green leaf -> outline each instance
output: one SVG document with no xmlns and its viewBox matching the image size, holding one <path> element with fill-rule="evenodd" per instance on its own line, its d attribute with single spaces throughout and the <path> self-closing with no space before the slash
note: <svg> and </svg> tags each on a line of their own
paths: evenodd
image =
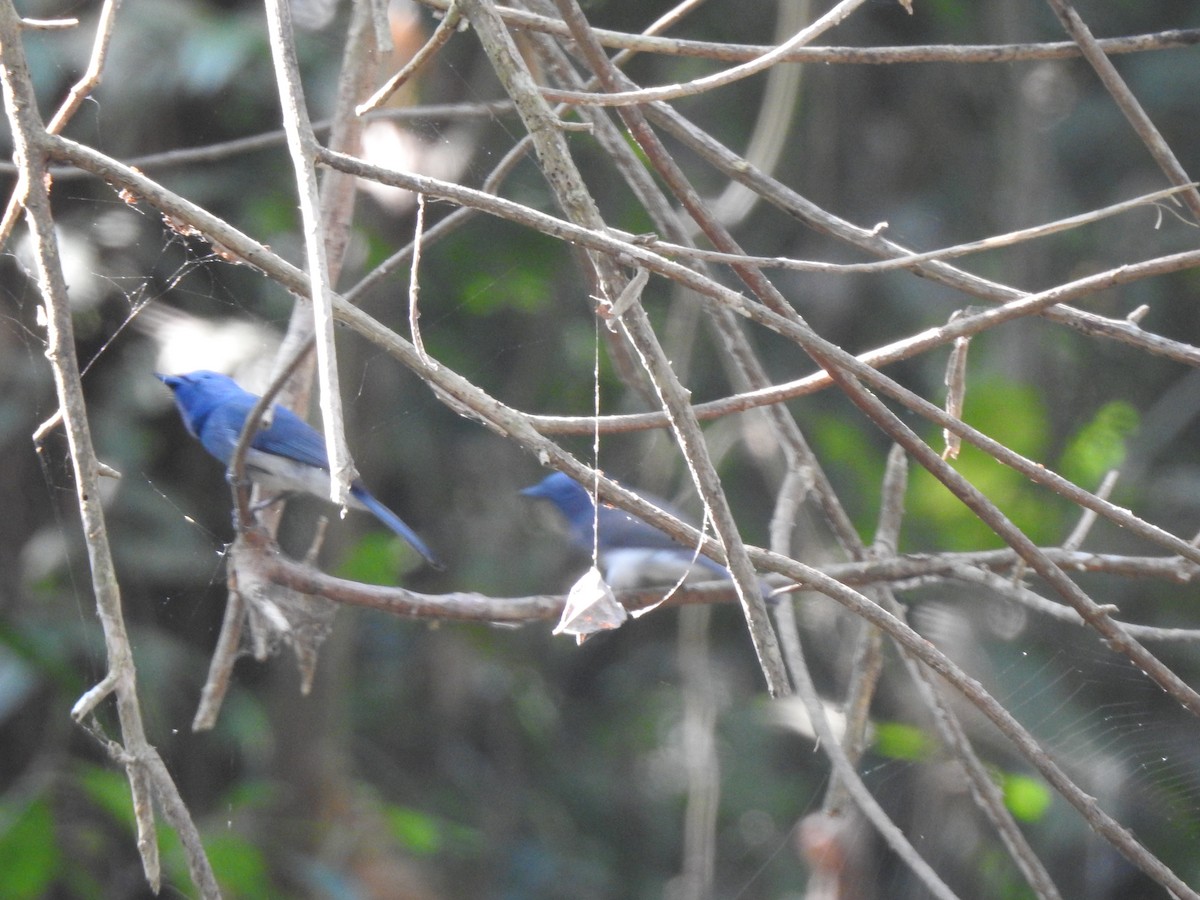
<svg viewBox="0 0 1200 900">
<path fill-rule="evenodd" d="M 405 807 L 389 806 L 385 811 L 392 834 L 403 847 L 414 854 L 423 855 L 431 855 L 441 849 L 443 842 L 442 828 L 436 819 L 420 811 Z"/>
<path fill-rule="evenodd" d="M 1100 408 L 1090 422 L 1084 425 L 1069 442 L 1062 456 L 1060 467 L 1063 475 L 1078 484 L 1086 486 L 1098 484 L 1109 470 L 1119 467 L 1125 459 L 1127 440 L 1139 428 L 1139 417 L 1137 411 L 1129 404 L 1122 401 L 1114 401 Z"/>
<path fill-rule="evenodd" d="M 47 801 L 37 800 L 20 812 L 7 828 L 0 832 L 0 871 L 3 875 L 3 896 L 9 900 L 18 900 L 45 896 L 62 864 L 61 855 L 56 841 L 53 814 Z"/>
<path fill-rule="evenodd" d="M 127 827 L 131 834 L 136 830 L 132 805 L 132 796 L 127 779 L 123 773 L 92 765 L 84 765 L 79 768 L 78 781 L 84 792 L 95 804 L 106 812 L 116 821 Z"/>
<path fill-rule="evenodd" d="M 1006 806 L 1016 819 L 1027 822 L 1035 822 L 1041 819 L 1049 807 L 1052 799 L 1051 794 L 1044 784 L 1037 780 L 1026 776 L 1007 774 L 1001 777 L 1001 785 Z"/>
<path fill-rule="evenodd" d="M 202 834 L 203 847 L 224 898 L 254 898 L 278 895 L 265 854 L 249 838 L 237 831 L 232 823 L 243 809 L 242 800 L 250 800 L 249 806 L 264 800 L 263 783 L 245 792 L 238 791 L 230 795 L 231 800 L 226 804 L 229 811 L 229 823 L 219 828 L 207 827 Z M 182 843 L 177 832 L 171 828 L 164 826 L 158 829 L 159 845 L 165 871 L 169 873 L 168 881 L 177 892 L 189 897 L 196 896 Z"/>
<path fill-rule="evenodd" d="M 861 534 L 868 536 L 878 518 L 878 486 L 882 477 L 884 457 L 879 445 L 869 438 L 869 430 L 853 417 L 823 413 L 812 418 L 809 428 L 814 444 L 822 457 L 835 461 L 831 475 L 837 483 L 839 492 L 855 519 L 855 523 Z"/>
<path fill-rule="evenodd" d="M 250 842 L 234 832 L 227 831 L 215 834 L 206 834 L 203 843 L 214 873 L 225 897 L 264 897 L 270 895 L 272 886 L 269 869 L 264 854 Z"/>
<path fill-rule="evenodd" d="M 811 423 L 811 429 L 822 453 L 837 461 L 838 468 L 848 471 L 856 482 L 877 485 L 882 473 L 882 461 L 877 445 L 868 440 L 868 433 L 856 420 L 834 415 L 820 415 Z"/>
<path fill-rule="evenodd" d="M 875 732 L 874 751 L 887 758 L 915 761 L 926 759 L 932 748 L 932 743 L 926 733 L 917 727 L 895 722 L 885 722 L 877 725 Z"/>
<path fill-rule="evenodd" d="M 416 554 L 398 538 L 389 533 L 375 532 L 364 537 L 338 568 L 337 574 L 341 577 L 364 583 L 382 585 L 394 585 L 400 573 L 411 567 Z"/>
<path fill-rule="evenodd" d="M 1039 392 L 1035 387 L 1001 380 L 969 383 L 963 420 L 1029 459 L 1037 460 L 1046 454 L 1051 425 Z M 1025 477 L 965 443 L 960 457 L 950 464 L 1031 537 L 1040 542 L 1059 534 L 1067 506 L 1047 499 L 1044 491 L 1031 485 Z M 912 524 L 910 531 L 923 527 L 922 545 L 933 543 L 944 549 L 961 550 L 1000 546 L 1001 540 L 943 485 L 923 469 L 915 468 L 910 478 L 910 488 L 906 503 Z M 934 446 L 940 439 L 929 436 Z"/>
</svg>

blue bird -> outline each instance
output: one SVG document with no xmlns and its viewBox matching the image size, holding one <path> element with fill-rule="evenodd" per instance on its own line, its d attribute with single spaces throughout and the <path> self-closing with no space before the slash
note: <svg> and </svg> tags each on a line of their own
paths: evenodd
<svg viewBox="0 0 1200 900">
<path fill-rule="evenodd" d="M 281 493 L 308 493 L 328 500 L 330 495 L 329 464 L 324 440 L 319 433 L 289 409 L 275 404 L 270 425 L 256 432 L 245 457 L 246 471 L 250 479 L 267 491 Z M 243 389 L 229 377 L 215 372 L 202 370 L 182 375 L 157 375 L 173 392 L 175 401 L 186 428 L 212 456 L 228 467 L 246 419 L 260 398 Z M 368 511 L 415 549 L 423 558 L 438 569 L 442 566 L 427 546 L 406 523 L 374 497 L 358 479 L 350 487 L 350 506 Z"/>
<path fill-rule="evenodd" d="M 647 584 L 673 583 L 684 576 L 726 580 L 732 576 L 725 567 L 685 546 L 643 519 L 619 509 L 601 504 L 598 515 L 590 493 L 570 476 L 556 471 L 537 484 L 520 492 L 523 496 L 550 501 L 565 518 L 571 542 L 590 555 L 593 548 L 593 523 L 598 521 L 598 552 L 605 569 L 605 581 L 615 589 L 631 588 Z M 642 493 L 643 498 L 667 511 L 671 511 L 670 505 Z"/>
</svg>

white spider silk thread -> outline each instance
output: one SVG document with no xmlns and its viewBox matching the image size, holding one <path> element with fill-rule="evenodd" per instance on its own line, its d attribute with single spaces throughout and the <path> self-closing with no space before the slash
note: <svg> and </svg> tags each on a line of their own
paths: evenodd
<svg viewBox="0 0 1200 900">
<path fill-rule="evenodd" d="M 592 558 L 594 567 L 599 568 L 598 537 L 599 503 L 598 494 L 600 459 L 599 461 L 600 443 L 600 330 L 599 317 L 593 317 L 594 331 L 594 349 L 593 372 L 594 386 L 593 409 L 594 420 L 593 441 L 593 488 L 592 492 L 593 506 L 593 539 Z"/>
</svg>

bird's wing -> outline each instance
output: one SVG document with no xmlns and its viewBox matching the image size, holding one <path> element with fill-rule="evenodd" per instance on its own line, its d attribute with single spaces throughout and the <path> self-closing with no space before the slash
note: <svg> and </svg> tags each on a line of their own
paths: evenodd
<svg viewBox="0 0 1200 900">
<path fill-rule="evenodd" d="M 702 554 L 697 554 L 695 547 L 685 546 L 655 526 L 638 517 L 615 508 L 601 505 L 599 511 L 600 551 L 611 556 L 616 551 L 639 550 L 666 551 L 685 559 L 695 557 L 693 564 L 707 569 L 719 577 L 728 577 L 727 569 Z M 669 506 L 664 504 L 660 507 L 677 515 Z"/>
<path fill-rule="evenodd" d="M 329 464 L 324 439 L 318 432 L 296 414 L 281 406 L 275 406 L 271 427 L 258 431 L 252 444 L 256 449 L 293 459 L 301 463 L 328 470 Z"/>
<path fill-rule="evenodd" d="M 214 407 L 203 420 L 197 435 L 205 449 L 224 464 L 228 465 L 235 449 L 244 421 L 255 401 L 252 396 L 245 398 L 234 396 Z"/>
<path fill-rule="evenodd" d="M 601 505 L 599 509 L 599 526 L 601 550 L 631 547 L 642 547 L 650 549 L 671 549 L 682 550 L 686 548 L 658 528 L 637 517 L 617 508 Z"/>
<path fill-rule="evenodd" d="M 318 432 L 289 410 L 280 406 L 274 406 L 272 425 L 257 432 L 251 445 L 254 449 L 319 468 L 328 469 L 328 461 L 323 440 Z M 205 421 L 200 436 L 201 441 L 208 451 L 227 465 L 232 456 L 246 419 L 257 401 L 256 396 L 248 395 L 230 398 L 213 409 Z"/>
</svg>

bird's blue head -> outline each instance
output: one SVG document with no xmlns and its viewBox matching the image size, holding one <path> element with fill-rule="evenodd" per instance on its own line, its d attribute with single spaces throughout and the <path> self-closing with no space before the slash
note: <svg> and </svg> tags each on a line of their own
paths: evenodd
<svg viewBox="0 0 1200 900">
<path fill-rule="evenodd" d="M 519 492 L 524 496 L 551 501 L 570 522 L 586 519 L 590 523 L 594 508 L 591 496 L 585 488 L 569 476 L 560 472 L 554 472 L 535 485 Z"/>
<path fill-rule="evenodd" d="M 237 396 L 245 393 L 230 377 L 205 369 L 181 375 L 166 375 L 155 373 L 157 377 L 172 390 L 184 424 L 192 435 L 198 437 L 205 421 L 214 408 L 229 400 L 231 396 Z"/>
</svg>

